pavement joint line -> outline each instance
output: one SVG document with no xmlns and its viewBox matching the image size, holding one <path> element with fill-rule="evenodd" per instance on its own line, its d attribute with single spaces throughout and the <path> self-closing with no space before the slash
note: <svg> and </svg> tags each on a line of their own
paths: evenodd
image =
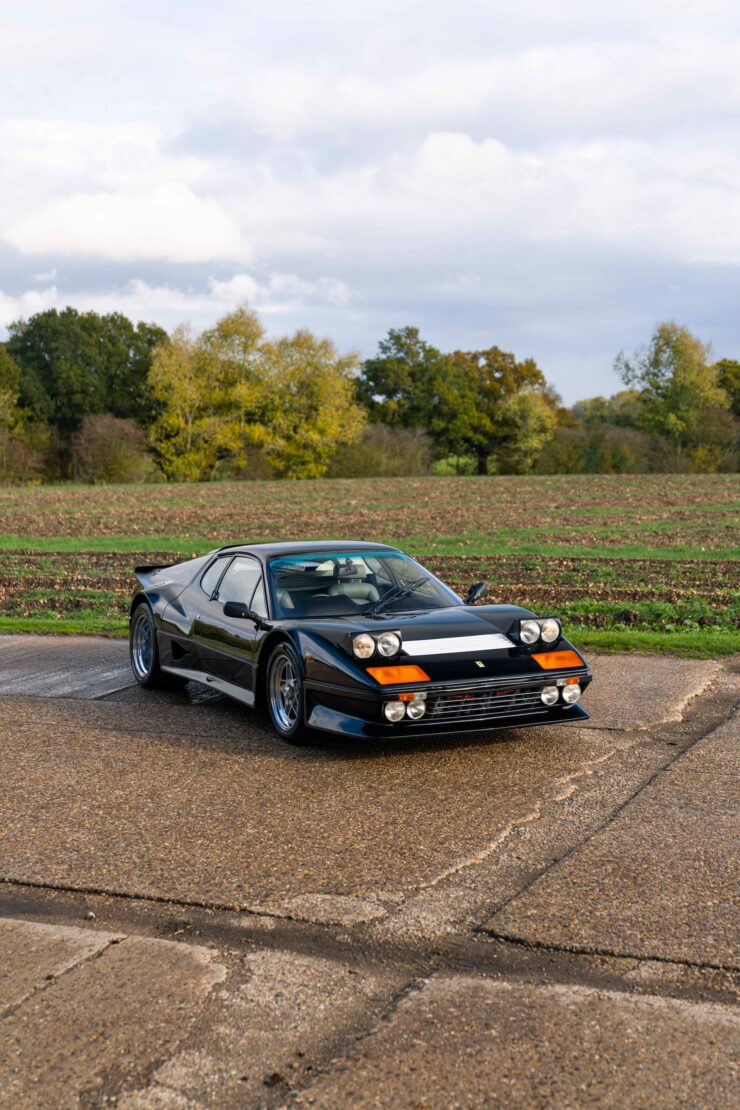
<svg viewBox="0 0 740 1110">
<path fill-rule="evenodd" d="M 27 995 L 19 1001 L 0 1010 L 0 1018 L 4 1019 L 11 1016 L 30 1001 L 49 989 L 66 976 L 75 972 L 84 966 L 95 961 L 105 954 L 111 947 L 123 943 L 127 938 L 125 934 L 115 934 L 110 940 L 97 950 L 86 955 L 63 969 L 57 974 L 52 973 L 51 977 L 47 977 Z"/>
<path fill-rule="evenodd" d="M 403 999 L 435 978 L 473 976 L 477 979 L 528 985 L 536 989 L 551 987 L 572 988 L 611 993 L 616 997 L 640 997 L 656 1001 L 681 1001 L 698 1004 L 711 1003 L 729 1008 L 737 1005 L 736 974 L 677 963 L 675 969 L 682 978 L 661 979 L 655 976 L 644 982 L 630 981 L 630 975 L 638 967 L 652 964 L 652 960 L 562 951 L 550 952 L 497 941 L 504 951 L 496 954 L 494 964 L 476 941 L 473 951 L 454 945 L 448 950 L 434 950 L 422 953 L 415 949 L 411 955 L 402 951 L 369 952 L 363 947 L 343 948 L 286 944 L 249 945 L 248 951 L 270 951 L 317 956 L 348 967 L 382 970 L 392 966 L 403 978 L 403 984 L 376 1016 L 373 1024 L 335 1041 L 331 1061 L 325 1061 L 324 1067 L 344 1058 L 351 1047 L 379 1030 L 385 1021 L 390 1021 Z M 219 943 L 196 933 L 190 943 L 211 948 L 217 954 L 226 951 L 236 955 L 239 950 L 223 941 Z M 517 950 L 534 958 L 535 963 L 520 963 L 515 954 Z M 719 973 L 730 980 L 720 984 L 711 977 Z M 131 933 L 126 939 L 150 935 Z M 546 964 L 540 962 L 546 953 Z"/>
<path fill-rule="evenodd" d="M 738 709 L 734 706 L 719 724 L 713 722 L 705 732 L 691 739 L 671 756 L 646 779 L 624 800 L 617 805 L 599 824 L 576 843 L 567 848 L 563 853 L 532 874 L 520 890 L 502 901 L 496 908 L 494 913 L 499 913 L 524 894 L 541 878 L 565 860 L 581 849 L 614 822 L 621 813 L 661 776 L 697 745 L 733 719 Z M 485 931 L 480 923 L 477 927 L 480 931 Z"/>
<path fill-rule="evenodd" d="M 255 910 L 240 905 L 184 899 L 173 899 L 162 895 L 144 894 L 99 887 L 81 887 L 70 884 L 37 881 L 0 875 L 0 885 L 22 886 L 37 889 L 93 896 L 100 896 L 149 903 L 161 904 L 227 912 L 234 912 L 262 917 L 282 919 L 284 915 Z"/>
<path fill-rule="evenodd" d="M 393 993 L 373 1024 L 355 1035 L 335 1044 L 332 1057 L 313 1072 L 306 1083 L 301 1086 L 300 1090 L 307 1091 L 321 1075 L 329 1073 L 335 1065 L 345 1062 L 350 1052 L 357 1050 L 364 1042 L 377 1035 L 381 1027 L 390 1025 L 401 1004 L 408 998 L 421 992 L 429 982 L 441 970 L 437 965 L 427 966 L 423 974 L 417 974 L 407 981 Z M 287 1089 L 295 1089 L 292 1084 L 287 1084 Z"/>
<path fill-rule="evenodd" d="M 328 926 L 304 917 L 274 910 L 261 909 L 254 906 L 187 899 L 178 899 L 167 896 L 124 891 L 100 887 L 84 887 L 67 884 L 37 881 L 0 874 L 0 886 L 26 887 L 38 890 L 118 899 L 152 904 L 156 904 L 246 915 L 255 918 L 276 921 L 286 921 L 300 925 L 310 925 L 318 927 L 334 927 L 334 923 Z M 347 926 L 336 922 L 336 927 L 347 928 Z"/>
<path fill-rule="evenodd" d="M 635 960 L 639 963 L 658 963 L 706 971 L 717 971 L 736 975 L 740 969 L 737 964 L 720 964 L 687 960 L 674 957 L 616 950 L 598 947 L 588 948 L 576 945 L 558 944 L 545 944 L 544 942 L 532 941 L 514 935 L 496 931 L 479 924 L 473 931 L 479 935 L 504 944 L 509 944 L 532 951 L 566 953 L 578 956 L 588 956 Z"/>
<path fill-rule="evenodd" d="M 394 993 L 372 1025 L 357 1034 L 336 1041 L 330 1057 L 292 1081 L 282 1075 L 269 1101 L 260 1102 L 260 1106 L 278 1106 L 282 1109 L 288 1104 L 286 1100 L 299 1094 L 308 1098 L 309 1104 L 313 1101 L 310 1097 L 312 1089 L 337 1068 L 344 1070 L 357 1063 L 365 1045 L 391 1026 L 401 1007 L 408 1000 L 419 994 L 435 980 L 442 981 L 449 977 L 475 985 L 490 977 L 471 969 L 466 971 L 435 967 L 405 984 Z M 528 981 L 538 995 L 594 997 L 652 1008 L 669 1008 L 683 1012 L 688 1007 L 700 1005 L 704 1012 L 730 1026 L 740 1023 L 736 1008 L 728 1001 L 713 1000 L 709 1001 L 611 988 L 596 984 Z M 495 977 L 510 986 L 510 980 L 500 976 Z"/>
<path fill-rule="evenodd" d="M 113 944 L 140 937 L 229 951 L 277 951 L 317 956 L 342 964 L 355 963 L 376 967 L 388 967 L 390 958 L 394 966 L 406 969 L 412 978 L 424 978 L 443 972 L 539 982 L 544 971 L 562 983 L 584 983 L 597 987 L 607 979 L 617 991 L 672 997 L 678 988 L 687 998 L 696 994 L 671 982 L 665 991 L 659 983 L 622 985 L 618 966 L 660 964 L 699 974 L 718 972 L 737 982 L 738 975 L 736 967 L 673 958 L 585 947 L 544 944 L 489 930 L 482 926 L 467 929 L 442 943 L 434 939 L 419 946 L 418 940 L 399 943 L 397 938 L 379 941 L 368 937 L 362 924 L 352 936 L 344 926 L 329 927 L 303 921 L 289 923 L 299 927 L 291 932 L 246 934 L 240 922 L 189 920 L 188 928 L 163 936 L 157 918 L 145 922 L 126 920 L 119 919 L 114 937 L 106 946 L 75 966 L 100 954 Z M 549 957 L 546 967 L 516 964 L 516 952 Z M 32 923 L 53 925 L 60 917 L 58 906 L 50 906 L 44 912 L 44 921 L 34 912 Z M 616 961 L 617 970 L 594 970 L 592 960 Z M 16 921 L 27 921 L 23 908 L 5 915 Z M 713 987 L 713 991 L 723 997 L 735 996 L 733 990 Z M 566 958 L 566 966 L 551 963 L 553 958 Z M 75 925 L 76 928 L 98 932 L 94 926 Z M 514 956 L 514 965 L 507 963 Z"/>
</svg>

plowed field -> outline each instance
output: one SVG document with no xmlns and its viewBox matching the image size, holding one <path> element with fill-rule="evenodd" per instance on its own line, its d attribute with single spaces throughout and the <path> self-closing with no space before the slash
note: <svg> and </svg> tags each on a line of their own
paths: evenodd
<svg viewBox="0 0 740 1110">
<path fill-rule="evenodd" d="M 740 485 L 735 476 L 582 476 L 543 478 L 457 478 L 121 487 L 49 487 L 0 490 L 0 630 L 123 631 L 135 562 L 173 562 L 226 542 L 290 538 L 360 538 L 397 544 L 415 555 L 458 592 L 480 578 L 489 581 L 488 602 L 519 602 L 540 613 L 560 614 L 574 636 L 600 647 L 640 646 L 703 654 L 738 650 L 738 566 Z"/>
</svg>

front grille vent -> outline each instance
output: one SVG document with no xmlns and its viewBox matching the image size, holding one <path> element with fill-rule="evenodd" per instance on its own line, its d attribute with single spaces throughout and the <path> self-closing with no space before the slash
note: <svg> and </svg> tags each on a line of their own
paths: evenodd
<svg viewBox="0 0 740 1110">
<path fill-rule="evenodd" d="M 523 716 L 546 711 L 540 697 L 540 688 L 502 688 L 480 689 L 443 694 L 429 698 L 428 707 L 424 721 L 446 721 L 485 720 Z"/>
</svg>

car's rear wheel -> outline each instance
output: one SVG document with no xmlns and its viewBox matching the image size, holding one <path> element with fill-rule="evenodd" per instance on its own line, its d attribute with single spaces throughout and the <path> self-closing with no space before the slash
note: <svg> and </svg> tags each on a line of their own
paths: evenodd
<svg viewBox="0 0 740 1110">
<path fill-rule="evenodd" d="M 309 744 L 315 741 L 315 734 L 306 727 L 304 716 L 303 680 L 301 664 L 295 649 L 289 643 L 279 643 L 269 658 L 266 679 L 266 699 L 268 711 L 273 726 L 280 737 L 290 744 Z"/>
<path fill-rule="evenodd" d="M 130 654 L 132 670 L 137 682 L 142 686 L 151 688 L 161 684 L 164 676 L 161 671 L 154 618 L 150 608 L 146 603 L 141 603 L 135 610 L 132 616 L 130 626 Z"/>
</svg>

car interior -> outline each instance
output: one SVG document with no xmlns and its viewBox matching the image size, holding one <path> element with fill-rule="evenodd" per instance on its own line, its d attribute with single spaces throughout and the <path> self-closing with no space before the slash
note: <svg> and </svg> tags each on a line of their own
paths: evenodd
<svg viewBox="0 0 740 1110">
<path fill-rule="evenodd" d="M 288 618 L 344 616 L 363 612 L 380 601 L 399 583 L 406 581 L 411 568 L 417 577 L 422 568 L 406 557 L 393 555 L 394 564 L 378 557 L 364 557 L 360 554 L 349 556 L 335 556 L 312 559 L 281 560 L 271 565 L 271 574 L 276 600 L 284 616 Z M 422 608 L 432 608 L 453 603 L 447 591 L 430 578 L 426 584 L 414 590 L 414 604 Z M 397 560 L 405 560 L 400 566 Z"/>
<path fill-rule="evenodd" d="M 376 577 L 363 562 L 348 559 L 341 562 L 328 560 L 318 565 L 289 566 L 273 570 L 277 601 L 286 614 L 298 616 L 343 615 L 359 611 L 380 600 L 381 596 Z"/>
</svg>

